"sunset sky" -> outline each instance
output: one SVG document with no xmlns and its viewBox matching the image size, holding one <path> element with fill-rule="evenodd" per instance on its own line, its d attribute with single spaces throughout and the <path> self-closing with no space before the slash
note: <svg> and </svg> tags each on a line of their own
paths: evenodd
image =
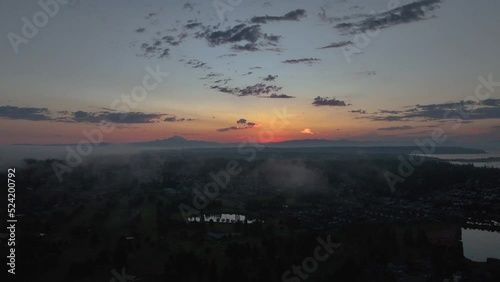
<svg viewBox="0 0 500 282">
<path fill-rule="evenodd" d="M 441 128 L 457 143 L 487 143 L 500 141 L 500 0 L 421 0 L 407 1 L 313 0 L 231 1 L 75 0 L 63 5 L 27 40 L 23 34 L 24 18 L 33 23 L 34 15 L 45 13 L 38 1 L 0 0 L 1 33 L 0 56 L 0 144 L 30 143 L 35 144 L 70 143 L 82 140 L 82 130 L 96 129 L 103 118 L 113 122 L 115 130 L 105 136 L 105 142 L 130 142 L 162 139 L 177 135 L 190 139 L 225 142 L 234 142 L 258 134 L 275 115 L 274 109 L 295 115 L 283 130 L 274 134 L 276 141 L 295 139 L 334 139 L 400 141 L 428 138 L 434 129 Z M 148 68 L 170 73 L 124 116 L 114 101 L 130 95 L 133 88 L 143 85 Z M 496 88 L 487 99 L 467 101 L 480 85 L 480 76 L 496 83 Z M 451 128 L 458 120 L 443 119 L 444 112 L 462 107 L 468 114 L 458 129 Z M 488 87 L 482 87 L 481 94 L 488 93 Z"/>
</svg>

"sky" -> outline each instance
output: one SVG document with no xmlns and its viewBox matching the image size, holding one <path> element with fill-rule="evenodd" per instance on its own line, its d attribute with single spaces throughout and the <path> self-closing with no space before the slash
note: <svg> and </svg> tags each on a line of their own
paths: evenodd
<svg viewBox="0 0 500 282">
<path fill-rule="evenodd" d="M 276 0 L 272 1 L 248 0 L 193 1 L 125 0 L 58 0 L 27 1 L 1 0 L 0 5 L 0 116 L 1 144 L 49 144 L 76 143 L 85 138 L 84 132 L 99 130 L 104 120 L 114 131 L 104 134 L 104 142 L 124 143 L 162 139 L 177 135 L 190 139 L 224 142 L 238 142 L 268 129 L 278 110 L 292 115 L 282 129 L 273 133 L 273 141 L 300 139 L 341 139 L 391 142 L 430 138 L 435 130 L 441 130 L 456 144 L 484 144 L 500 142 L 500 68 L 498 52 L 500 48 L 500 2 L 496 0 L 374 0 L 370 1 L 348 0 Z"/>
</svg>

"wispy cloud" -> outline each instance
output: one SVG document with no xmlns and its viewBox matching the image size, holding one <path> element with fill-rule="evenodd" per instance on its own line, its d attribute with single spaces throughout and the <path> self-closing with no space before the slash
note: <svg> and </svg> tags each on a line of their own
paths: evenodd
<svg viewBox="0 0 500 282">
<path fill-rule="evenodd" d="M 242 118 L 236 121 L 237 126 L 232 126 L 224 128 L 217 129 L 216 131 L 221 132 L 225 132 L 229 131 L 238 130 L 250 129 L 259 125 L 256 123 L 247 121 L 247 119 Z"/>
<path fill-rule="evenodd" d="M 330 24 L 337 23 L 337 22 L 351 20 L 357 18 L 364 17 L 367 16 L 363 14 L 347 15 L 341 16 L 339 17 L 329 16 L 328 17 L 327 12 L 325 7 L 320 7 L 320 12 L 318 13 L 318 17 L 322 22 Z"/>
<path fill-rule="evenodd" d="M 35 121 L 52 120 L 52 117 L 48 114 L 50 114 L 47 108 L 23 107 L 10 106 L 0 106 L 0 118 L 11 119 L 28 120 Z"/>
<path fill-rule="evenodd" d="M 141 46 L 141 51 L 143 52 L 137 55 L 142 56 L 148 58 L 154 58 L 152 57 L 159 58 L 164 58 L 168 57 L 170 53 L 170 49 L 162 47 L 162 42 L 158 40 L 151 44 L 145 43 L 144 42 Z"/>
<path fill-rule="evenodd" d="M 500 119 L 500 99 L 488 99 L 480 102 L 466 101 L 441 103 L 441 104 L 416 105 L 405 109 L 406 110 L 381 110 L 371 116 L 363 117 L 376 121 L 421 121 L 466 119 L 472 121 L 472 120 L 493 119 Z"/>
<path fill-rule="evenodd" d="M 238 96 L 257 96 L 266 94 L 270 94 L 272 92 L 276 92 L 281 91 L 282 87 L 275 85 L 268 85 L 263 83 L 259 83 L 254 85 L 248 86 L 241 88 L 238 87 L 234 88 L 223 86 L 215 85 L 210 88 L 215 89 L 216 89 L 221 92 Z"/>
<path fill-rule="evenodd" d="M 76 111 L 66 119 L 62 118 L 60 121 L 74 122 L 87 123 L 100 123 L 103 119 L 115 123 L 154 123 L 160 121 L 165 114 L 148 114 L 140 112 L 119 113 L 117 112 L 97 112 L 99 113 L 80 111 Z"/>
<path fill-rule="evenodd" d="M 308 134 L 313 135 L 314 133 L 310 128 L 306 128 L 301 131 L 299 132 L 303 134 Z"/>
<path fill-rule="evenodd" d="M 114 123 L 127 124 L 154 123 L 164 121 L 171 121 L 169 117 L 163 118 L 169 114 L 157 113 L 129 112 L 118 112 L 111 110 L 107 110 L 96 112 L 80 111 L 51 111 L 46 108 L 23 107 L 11 106 L 0 106 L 0 118 L 16 120 L 45 121 L 72 123 L 101 123 L 103 120 Z M 174 121 L 192 121 L 192 119 L 179 118 L 179 119 L 174 116 L 177 119 Z"/>
<path fill-rule="evenodd" d="M 344 47 L 346 46 L 354 44 L 350 41 L 342 41 L 340 42 L 332 43 L 326 46 L 318 48 L 319 49 L 338 48 Z"/>
<path fill-rule="evenodd" d="M 264 98 L 281 99 L 286 99 L 295 98 L 295 96 L 292 96 L 284 94 L 278 94 L 274 93 L 268 96 L 259 96 L 260 98 Z"/>
<path fill-rule="evenodd" d="M 225 30 L 219 30 L 213 27 L 207 27 L 203 33 L 199 33 L 198 37 L 205 38 L 209 45 L 210 46 L 217 46 L 227 44 L 232 44 L 232 50 L 242 49 L 251 50 L 266 46 L 275 46 L 279 42 L 280 36 L 271 34 L 263 33 L 260 25 L 252 25 L 240 24 Z M 240 42 L 247 42 L 241 46 Z"/>
<path fill-rule="evenodd" d="M 331 99 L 327 97 L 323 97 L 317 96 L 314 100 L 312 104 L 316 106 L 339 106 L 343 107 L 351 105 L 349 104 L 348 104 L 344 101 L 333 98 Z"/>
<path fill-rule="evenodd" d="M 360 109 L 356 110 L 352 110 L 348 112 L 362 114 L 367 114 L 367 111 L 365 110 Z"/>
<path fill-rule="evenodd" d="M 269 15 L 263 16 L 257 16 L 252 18 L 251 21 L 253 23 L 260 23 L 262 24 L 273 21 L 298 21 L 302 18 L 306 18 L 306 10 L 302 9 L 299 9 L 292 11 L 282 16 L 267 16 Z"/>
<path fill-rule="evenodd" d="M 179 118 L 175 116 L 171 116 L 173 117 L 168 117 L 163 120 L 166 122 L 178 122 L 191 121 L 195 121 L 195 119 L 187 118 Z"/>
<path fill-rule="evenodd" d="M 271 75 L 266 76 L 268 77 L 263 78 L 264 81 L 273 81 L 279 76 L 277 75 L 273 75 L 275 76 Z"/>
<path fill-rule="evenodd" d="M 256 44 L 252 43 L 248 43 L 244 45 L 240 45 L 236 44 L 231 47 L 231 50 L 236 51 L 246 51 L 253 52 L 258 51 L 260 50 Z"/>
<path fill-rule="evenodd" d="M 378 130 L 383 131 L 393 131 L 410 130 L 416 128 L 412 126 L 394 126 L 392 127 L 378 128 Z"/>
<path fill-rule="evenodd" d="M 371 30 L 382 29 L 402 24 L 419 21 L 431 18 L 433 17 L 429 14 L 436 9 L 443 0 L 420 0 L 375 15 L 368 15 L 362 20 L 355 22 L 345 22 L 337 24 L 335 27 L 345 34 L 356 34 L 365 32 Z"/>
<path fill-rule="evenodd" d="M 317 58 L 304 58 L 302 59 L 291 59 L 283 61 L 283 63 L 290 64 L 300 64 L 298 63 L 312 64 L 321 61 L 321 59 Z"/>
</svg>

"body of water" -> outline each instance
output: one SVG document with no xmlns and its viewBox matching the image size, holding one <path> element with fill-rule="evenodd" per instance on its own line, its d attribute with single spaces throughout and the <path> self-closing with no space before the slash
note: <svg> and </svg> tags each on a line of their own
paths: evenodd
<svg viewBox="0 0 500 282">
<path fill-rule="evenodd" d="M 476 167 L 489 167 L 500 168 L 500 162 L 482 162 L 474 161 L 470 162 L 454 161 L 450 161 L 450 163 L 455 164 L 461 165 L 470 164 L 474 165 Z"/>
<path fill-rule="evenodd" d="M 458 159 L 465 160 L 478 160 L 492 158 L 500 158 L 500 153 L 489 153 L 485 154 L 435 154 L 427 155 L 425 156 L 437 158 L 445 160 L 454 160 Z"/>
<path fill-rule="evenodd" d="M 471 164 L 477 167 L 491 167 L 500 168 L 500 153 L 489 153 L 487 154 L 439 154 L 423 155 L 425 156 L 449 161 L 450 163 L 462 165 L 467 164 Z M 497 158 L 494 160 L 488 161 L 489 158 Z"/>
<path fill-rule="evenodd" d="M 487 258 L 491 258 L 500 259 L 500 232 L 487 231 L 474 229 L 462 228 L 462 240 L 464 252 L 464 256 L 469 259 L 476 262 L 485 262 Z"/>
</svg>

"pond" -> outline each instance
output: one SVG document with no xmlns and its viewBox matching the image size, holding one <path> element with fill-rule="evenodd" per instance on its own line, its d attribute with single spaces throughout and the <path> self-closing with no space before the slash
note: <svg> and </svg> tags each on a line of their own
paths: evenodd
<svg viewBox="0 0 500 282">
<path fill-rule="evenodd" d="M 500 259 L 500 232 L 496 232 L 483 230 L 474 229 L 462 228 L 462 240 L 464 252 L 464 256 L 469 259 L 476 262 L 485 262 L 487 258 L 491 258 Z"/>
</svg>

